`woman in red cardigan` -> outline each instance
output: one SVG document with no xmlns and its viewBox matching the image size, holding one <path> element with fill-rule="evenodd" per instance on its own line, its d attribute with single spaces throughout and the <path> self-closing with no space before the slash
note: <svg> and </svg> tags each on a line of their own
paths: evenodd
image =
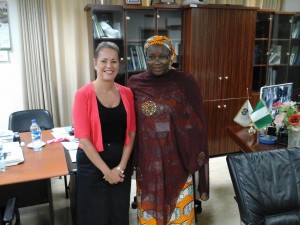
<svg viewBox="0 0 300 225">
<path fill-rule="evenodd" d="M 129 88 L 120 85 L 114 82 L 119 70 L 120 64 L 119 47 L 111 42 L 102 42 L 98 46 L 95 52 L 94 63 L 94 67 L 97 73 L 96 80 L 81 87 L 76 93 L 73 108 L 73 124 L 75 137 L 79 139 L 79 147 L 77 153 L 77 225 L 129 225 L 130 187 L 131 189 L 131 162 L 130 158 L 134 141 L 136 128 L 133 93 Z"/>
</svg>

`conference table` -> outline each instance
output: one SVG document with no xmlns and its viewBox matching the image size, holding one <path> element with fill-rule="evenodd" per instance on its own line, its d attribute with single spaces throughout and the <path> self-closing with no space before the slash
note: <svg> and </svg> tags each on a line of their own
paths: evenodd
<svg viewBox="0 0 300 225">
<path fill-rule="evenodd" d="M 14 166 L 7 167 L 5 172 L 0 173 L 0 204 L 5 204 L 10 197 L 17 197 L 19 207 L 25 207 L 40 204 L 49 203 L 51 224 L 55 225 L 55 220 L 51 184 L 51 178 L 63 176 L 70 174 L 67 165 L 65 151 L 61 143 L 53 143 L 45 145 L 40 152 L 34 152 L 32 148 L 27 147 L 26 144 L 31 143 L 31 135 L 29 131 L 24 133 L 20 133 L 20 138 L 22 142 L 25 142 L 25 146 L 22 147 L 24 158 L 24 162 Z M 42 141 L 46 142 L 54 138 L 51 133 L 51 130 L 42 131 Z"/>
<path fill-rule="evenodd" d="M 249 134 L 248 130 L 249 129 L 241 126 L 227 126 L 227 131 L 229 135 L 233 140 L 240 148 L 244 153 L 246 153 L 258 151 L 272 150 L 277 149 L 286 148 L 286 146 L 278 144 L 263 144 L 258 141 L 258 136 L 257 132 L 254 134 Z"/>
</svg>

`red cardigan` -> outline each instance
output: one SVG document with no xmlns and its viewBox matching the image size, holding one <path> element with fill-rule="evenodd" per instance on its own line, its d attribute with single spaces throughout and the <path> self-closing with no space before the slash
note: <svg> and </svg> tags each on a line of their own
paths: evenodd
<svg viewBox="0 0 300 225">
<path fill-rule="evenodd" d="M 73 107 L 73 120 L 74 134 L 76 138 L 90 138 L 97 151 L 100 152 L 104 150 L 103 146 L 101 125 L 101 121 L 99 117 L 97 101 L 93 83 L 92 82 L 87 84 L 82 87 L 76 92 Z M 130 141 L 129 132 L 136 131 L 136 122 L 134 104 L 134 100 L 132 91 L 128 88 L 121 85 L 115 83 L 120 93 L 127 115 L 127 125 L 125 141 L 125 145 L 129 145 Z"/>
</svg>

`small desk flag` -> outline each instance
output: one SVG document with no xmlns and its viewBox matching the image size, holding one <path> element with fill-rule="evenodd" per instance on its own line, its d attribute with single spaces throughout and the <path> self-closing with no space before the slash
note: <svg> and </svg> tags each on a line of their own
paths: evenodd
<svg viewBox="0 0 300 225">
<path fill-rule="evenodd" d="M 252 114 L 250 114 L 250 117 L 256 128 L 259 130 L 265 127 L 273 121 L 273 118 L 269 110 L 262 99 L 260 99 L 257 104 Z"/>
<path fill-rule="evenodd" d="M 246 101 L 241 108 L 237 114 L 234 119 L 235 122 L 244 127 L 249 127 L 251 122 L 250 115 L 253 111 L 252 107 L 249 101 L 250 100 L 246 100 Z"/>
</svg>

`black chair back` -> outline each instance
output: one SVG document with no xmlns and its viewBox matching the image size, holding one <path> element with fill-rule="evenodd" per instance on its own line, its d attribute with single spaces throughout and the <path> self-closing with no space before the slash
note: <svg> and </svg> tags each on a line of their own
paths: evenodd
<svg viewBox="0 0 300 225">
<path fill-rule="evenodd" d="M 26 132 L 30 131 L 31 121 L 32 119 L 36 119 L 37 123 L 40 127 L 42 130 L 46 130 L 54 128 L 53 118 L 52 117 L 49 111 L 44 109 L 33 109 L 31 110 L 27 110 L 19 111 L 12 113 L 9 117 L 9 122 L 8 129 L 13 131 L 14 132 Z"/>
<path fill-rule="evenodd" d="M 236 197 L 236 199 L 239 209 L 240 217 L 243 223 L 249 225 L 299 225 L 300 223 L 300 148 L 291 148 L 289 149 L 283 149 L 232 155 L 227 156 L 227 162 Z"/>
</svg>

